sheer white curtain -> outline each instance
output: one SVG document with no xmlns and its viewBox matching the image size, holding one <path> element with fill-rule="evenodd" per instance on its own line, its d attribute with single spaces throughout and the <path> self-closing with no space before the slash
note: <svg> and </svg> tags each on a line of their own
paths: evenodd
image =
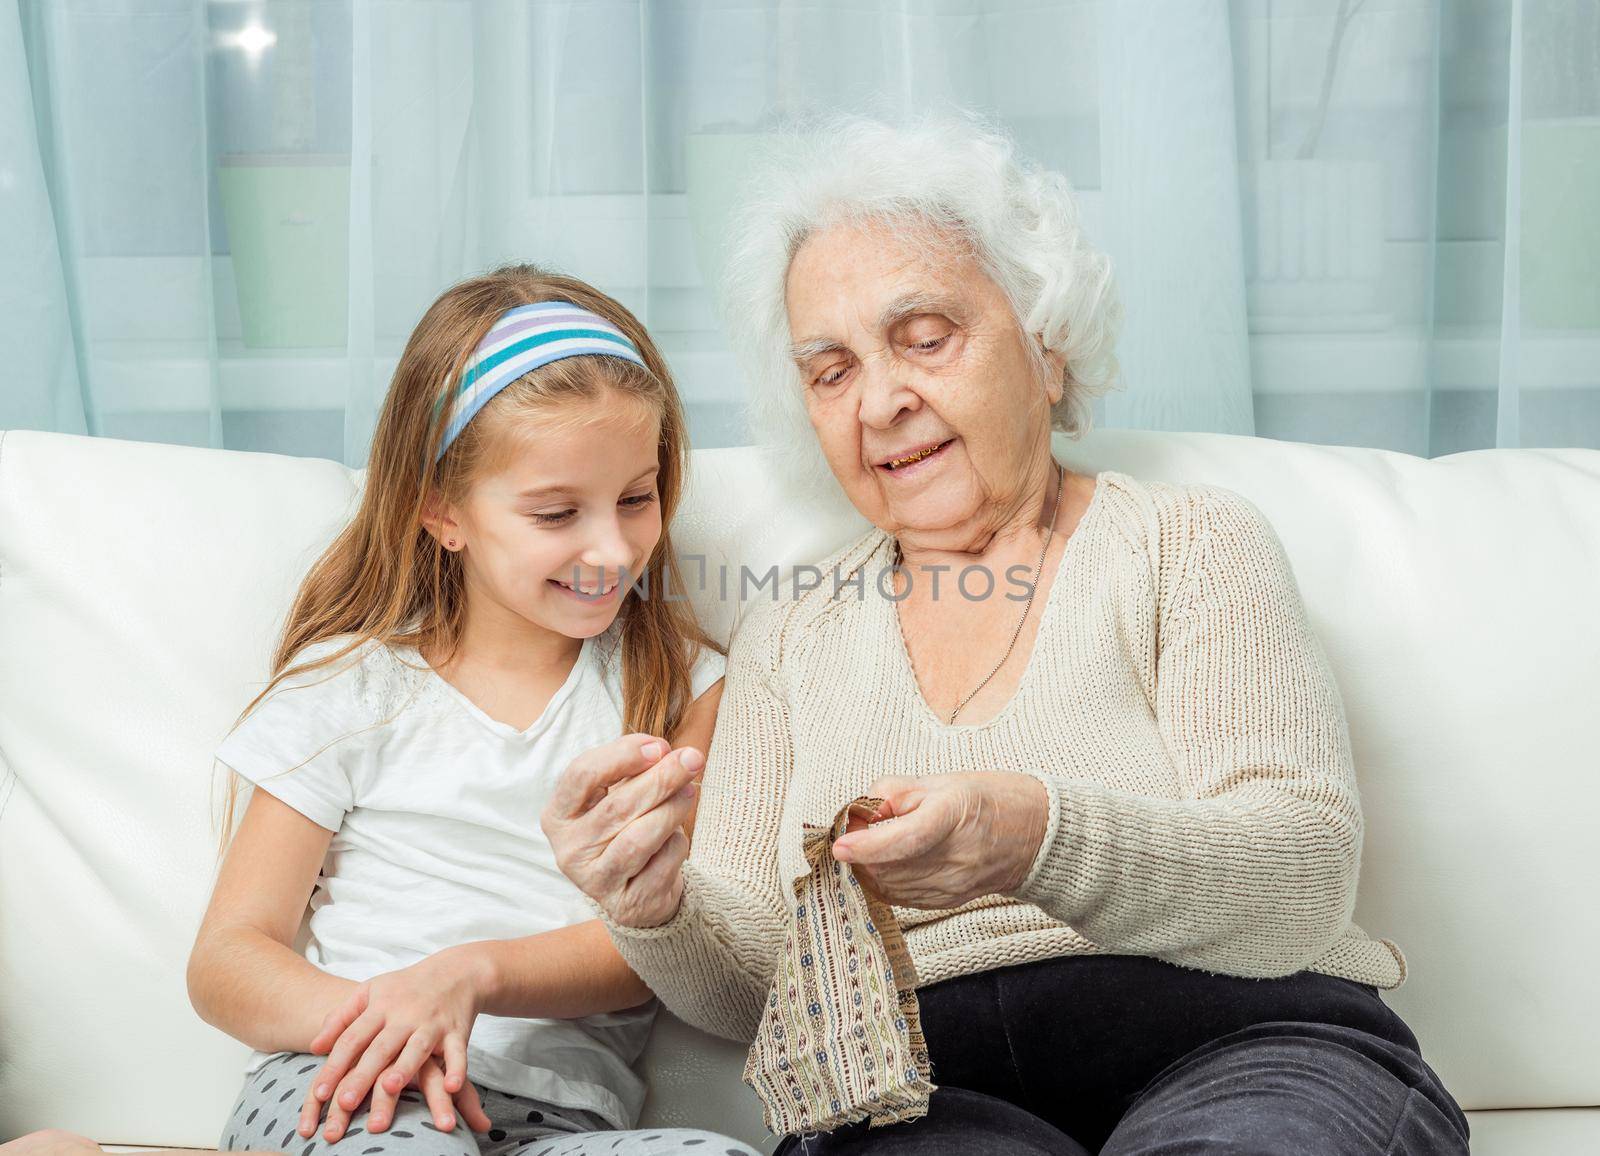
<svg viewBox="0 0 1600 1156">
<path fill-rule="evenodd" d="M 1600 445 L 1600 4 L 1582 0 L 773 0 L 0 0 L 0 335 L 9 362 L 0 390 L 0 424 L 363 460 L 374 416 L 406 335 L 429 301 L 450 281 L 507 260 L 534 260 L 589 279 L 633 307 L 657 335 L 688 397 L 696 445 L 740 442 L 740 385 L 706 286 L 719 260 L 717 240 L 750 146 L 787 114 L 835 107 L 890 114 L 961 104 L 995 115 L 1032 156 L 1071 177 L 1098 242 L 1113 255 L 1128 306 L 1124 389 L 1099 404 L 1102 425 L 1241 433 L 1437 454 L 1495 445 Z"/>
</svg>

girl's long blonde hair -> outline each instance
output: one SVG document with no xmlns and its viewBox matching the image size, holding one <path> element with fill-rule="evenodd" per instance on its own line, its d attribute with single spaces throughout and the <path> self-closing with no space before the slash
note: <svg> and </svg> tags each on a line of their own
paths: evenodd
<svg viewBox="0 0 1600 1156">
<path fill-rule="evenodd" d="M 723 650 L 702 631 L 687 600 L 658 596 L 665 589 L 684 590 L 670 528 L 682 491 L 689 457 L 684 412 L 667 364 L 639 321 L 623 305 L 581 281 L 517 263 L 458 283 L 434 301 L 408 340 L 377 422 L 360 508 L 303 579 L 274 650 L 271 680 L 236 719 L 235 727 L 283 682 L 335 664 L 369 641 L 414 647 L 432 654 L 434 666 L 447 664 L 460 642 L 465 616 L 465 588 L 461 555 L 445 549 L 422 524 L 431 493 L 459 506 L 477 477 L 504 461 L 532 427 L 522 419 L 558 416 L 563 403 L 596 401 L 613 394 L 633 401 L 659 417 L 658 486 L 662 534 L 645 567 L 653 597 L 630 592 L 619 611 L 625 731 L 667 736 L 675 730 L 688 703 L 695 643 Z M 466 361 L 498 317 L 513 307 L 553 300 L 569 301 L 610 321 L 631 340 L 649 370 L 618 358 L 590 356 L 563 359 L 531 371 L 498 393 L 457 437 L 436 464 L 454 390 Z M 239 776 L 230 773 L 222 819 L 221 850 L 234 828 Z M 306 646 L 347 634 L 349 643 L 312 661 L 289 665 Z"/>
</svg>

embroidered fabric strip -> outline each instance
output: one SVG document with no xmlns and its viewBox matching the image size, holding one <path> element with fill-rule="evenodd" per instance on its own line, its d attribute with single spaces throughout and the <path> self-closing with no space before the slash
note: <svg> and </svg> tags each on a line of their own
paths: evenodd
<svg viewBox="0 0 1600 1156">
<path fill-rule="evenodd" d="M 832 858 L 831 844 L 846 831 L 851 815 L 874 818 L 883 800 L 861 797 L 841 809 L 830 826 L 806 825 L 803 846 L 808 871 L 793 881 L 794 897 L 782 960 L 744 1070 L 744 1078 L 764 1103 L 766 1127 L 781 1135 L 830 1130 L 865 1118 L 871 1127 L 914 1119 L 926 1114 L 933 1086 L 916 996 L 917 976 L 900 928 L 889 905 L 861 884 L 851 867 Z"/>
</svg>

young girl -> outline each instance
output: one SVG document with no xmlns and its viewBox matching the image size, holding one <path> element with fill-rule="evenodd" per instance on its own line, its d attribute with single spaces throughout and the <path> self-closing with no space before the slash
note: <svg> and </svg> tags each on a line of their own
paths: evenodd
<svg viewBox="0 0 1600 1156">
<path fill-rule="evenodd" d="M 376 430 L 360 510 L 303 581 L 275 652 L 273 679 L 221 745 L 217 759 L 257 787 L 232 838 L 188 966 L 189 994 L 201 1017 L 256 1048 L 219 1148 L 313 1154 L 349 1137 L 341 1152 L 470 1156 L 557 1150 L 566 1153 L 750 1152 L 727 1138 L 682 1129 L 630 1132 L 645 1091 L 630 1067 L 646 1041 L 655 1004 L 556 864 L 538 821 L 549 792 L 575 755 L 634 731 L 644 772 L 604 796 L 636 841 L 657 848 L 663 872 L 681 863 L 721 686 L 723 659 L 683 601 L 669 532 L 688 462 L 682 409 L 664 361 L 633 315 L 591 286 L 518 265 L 453 286 L 427 312 L 406 346 Z M 293 947 L 308 900 L 311 909 L 303 958 Z M 232 829 L 237 778 L 231 777 L 224 831 Z"/>
</svg>

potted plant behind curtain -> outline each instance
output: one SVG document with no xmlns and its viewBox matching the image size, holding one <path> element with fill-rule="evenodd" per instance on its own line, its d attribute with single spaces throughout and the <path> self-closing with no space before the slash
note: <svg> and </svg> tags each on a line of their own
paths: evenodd
<svg viewBox="0 0 1600 1156">
<path fill-rule="evenodd" d="M 233 38 L 253 60 L 245 62 L 257 81 L 265 76 L 270 102 L 269 147 L 261 151 L 225 154 L 219 158 L 218 179 L 237 291 L 244 346 L 252 348 L 320 348 L 345 346 L 347 333 L 349 154 L 318 152 L 317 86 L 313 70 L 313 15 L 310 0 L 286 0 L 266 8 L 271 27 L 252 26 Z"/>
<path fill-rule="evenodd" d="M 1524 104 L 1522 129 L 1521 226 L 1522 321 L 1532 327 L 1580 336 L 1600 330 L 1600 7 L 1581 1 L 1525 10 L 1523 37 Z"/>
</svg>

